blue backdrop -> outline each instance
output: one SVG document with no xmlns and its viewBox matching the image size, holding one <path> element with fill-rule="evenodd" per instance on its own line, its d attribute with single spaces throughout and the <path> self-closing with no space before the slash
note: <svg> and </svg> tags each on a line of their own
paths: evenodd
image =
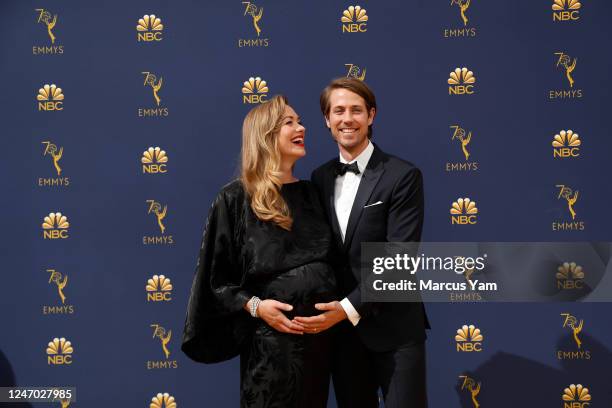
<svg viewBox="0 0 612 408">
<path fill-rule="evenodd" d="M 523 2 L 466 0 L 360 1 L 368 20 L 342 23 L 343 11 L 358 4 L 341 1 L 300 2 L 263 0 L 86 2 L 5 0 L 0 5 L 0 54 L 3 157 L 2 234 L 3 293 L 1 297 L 0 386 L 76 385 L 76 407 L 146 407 L 157 393 L 169 393 L 180 407 L 229 407 L 238 405 L 238 361 L 206 366 L 189 361 L 179 350 L 188 295 L 208 206 L 218 190 L 236 174 L 242 120 L 254 97 L 242 91 L 245 80 L 260 77 L 269 87 L 257 97 L 284 93 L 305 122 L 307 155 L 297 166 L 297 177 L 308 178 L 312 169 L 338 153 L 317 106 L 320 91 L 333 77 L 362 74 L 377 96 L 379 108 L 374 127 L 374 141 L 384 150 L 416 163 L 423 170 L 426 194 L 425 241 L 610 241 L 610 107 L 612 55 L 610 51 L 612 5 L 605 0 L 559 1 L 555 12 L 552 0 Z M 608 375 L 612 361 L 609 304 L 569 303 L 533 304 L 448 304 L 426 305 L 433 326 L 428 339 L 428 384 L 431 407 L 475 406 L 461 376 L 465 374 L 481 385 L 477 401 L 486 407 L 563 407 L 562 393 L 572 383 L 588 387 L 594 407 L 612 406 Z M 451 224 L 449 210 L 452 202 L 464 196 L 478 203 L 477 223 L 470 225 Z M 455 334 L 464 324 L 474 324 L 484 335 L 481 352 L 457 352 Z M 581 144 L 571 157 L 554 157 L 553 138 L 563 130 L 578 133 Z M 464 66 L 475 76 L 469 94 L 450 94 L 449 73 Z M 155 166 L 143 169 L 143 152 L 153 146 L 166 152 L 167 162 L 153 157 L 165 172 L 155 173 Z M 57 338 L 72 343 L 68 359 L 57 359 L 47 344 Z M 562 312 L 584 321 L 579 350 Z M 155 274 L 171 279 L 172 290 L 144 290 Z M 574 221 L 568 211 L 566 188 L 579 193 Z M 460 126 L 470 138 L 467 160 L 453 126 Z M 68 220 L 57 222 L 44 218 L 59 212 Z M 586 351 L 590 354 L 564 354 L 559 351 Z"/>
</svg>

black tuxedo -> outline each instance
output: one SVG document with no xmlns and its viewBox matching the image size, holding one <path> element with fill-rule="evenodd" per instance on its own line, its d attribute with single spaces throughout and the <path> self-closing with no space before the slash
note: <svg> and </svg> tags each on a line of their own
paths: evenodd
<svg viewBox="0 0 612 408">
<path fill-rule="evenodd" d="M 363 174 L 351 210 L 343 243 L 334 205 L 335 171 L 338 159 L 331 160 L 315 170 L 312 175 L 312 180 L 320 194 L 322 202 L 336 238 L 340 259 L 338 265 L 338 279 L 341 298 L 346 296 L 362 318 L 355 327 L 345 320 L 336 329 L 339 338 L 338 353 L 346 355 L 337 362 L 338 370 L 342 374 L 333 378 L 340 407 L 374 406 L 369 397 L 361 392 L 370 389 L 372 384 L 364 383 L 360 376 L 368 376 L 362 371 L 379 372 L 378 378 L 371 378 L 377 387 L 381 386 L 386 397 L 385 384 L 397 386 L 393 366 L 398 363 L 394 361 L 405 347 L 412 345 L 423 350 L 418 365 L 424 377 L 424 351 L 425 329 L 429 327 L 422 303 L 383 303 L 361 302 L 360 279 L 361 242 L 407 242 L 420 241 L 424 214 L 423 184 L 420 170 L 410 163 L 384 153 L 376 145 Z M 424 378 L 418 378 L 416 387 L 424 394 Z M 339 395 L 338 383 L 346 383 L 345 397 Z M 371 365 L 380 363 L 380 355 L 385 360 L 380 371 Z M 414 394 L 414 384 L 400 385 L 401 389 L 410 388 Z M 415 400 L 415 408 L 423 407 L 427 404 Z M 415 350 L 404 352 L 414 358 Z"/>
</svg>

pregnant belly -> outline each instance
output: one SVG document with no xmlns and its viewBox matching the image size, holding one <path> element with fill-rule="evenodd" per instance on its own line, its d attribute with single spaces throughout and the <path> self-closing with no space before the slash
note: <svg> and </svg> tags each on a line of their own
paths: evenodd
<svg viewBox="0 0 612 408">
<path fill-rule="evenodd" d="M 265 285 L 262 292 L 264 296 L 262 299 L 272 299 L 291 304 L 295 308 L 290 312 L 286 313 L 287 317 L 292 318 L 295 316 L 309 316 L 322 313 L 314 308 L 315 303 L 322 303 L 336 300 L 336 287 L 334 271 L 327 263 L 317 262 L 304 265 L 294 268 L 276 276 Z"/>
</svg>

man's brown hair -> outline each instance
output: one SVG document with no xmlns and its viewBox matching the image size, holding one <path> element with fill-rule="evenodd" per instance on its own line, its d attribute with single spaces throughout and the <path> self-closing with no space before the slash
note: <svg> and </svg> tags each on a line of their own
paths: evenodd
<svg viewBox="0 0 612 408">
<path fill-rule="evenodd" d="M 320 106 L 323 114 L 326 118 L 329 116 L 330 108 L 330 96 L 332 91 L 336 89 L 345 89 L 357 94 L 364 99 L 367 111 L 369 115 L 372 108 L 376 109 L 376 100 L 373 92 L 366 83 L 355 78 L 347 77 L 343 77 L 332 80 L 330 83 L 322 92 L 320 96 Z M 368 138 L 372 138 L 372 127 L 371 124 L 368 128 Z"/>
</svg>

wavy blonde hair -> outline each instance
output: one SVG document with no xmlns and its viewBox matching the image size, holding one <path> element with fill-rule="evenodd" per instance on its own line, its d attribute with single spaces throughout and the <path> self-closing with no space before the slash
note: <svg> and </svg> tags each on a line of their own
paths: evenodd
<svg viewBox="0 0 612 408">
<path fill-rule="evenodd" d="M 280 95 L 276 95 L 267 101 L 250 110 L 243 121 L 242 134 L 241 165 L 241 180 L 250 200 L 251 207 L 256 216 L 263 221 L 272 221 L 285 230 L 291 230 L 293 220 L 287 204 L 279 192 L 282 186 L 280 167 L 281 156 L 278 144 L 278 135 L 282 126 L 285 108 L 288 104 L 287 97 Z"/>
</svg>

